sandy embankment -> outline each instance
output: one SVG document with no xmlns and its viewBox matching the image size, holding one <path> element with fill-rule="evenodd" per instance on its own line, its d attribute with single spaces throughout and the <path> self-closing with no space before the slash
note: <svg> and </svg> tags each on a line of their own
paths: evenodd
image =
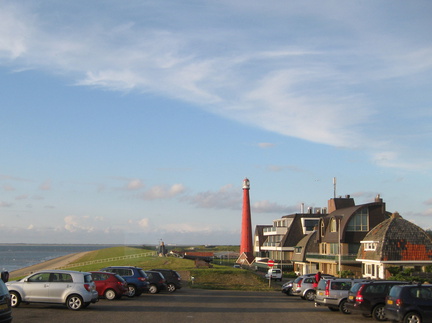
<svg viewBox="0 0 432 323">
<path fill-rule="evenodd" d="M 26 276 L 34 272 L 42 270 L 51 269 L 56 269 L 67 265 L 78 260 L 80 258 L 87 254 L 89 252 L 82 252 L 80 253 L 76 253 L 63 256 L 46 261 L 41 263 L 26 267 L 10 272 L 10 280 L 12 280 L 16 277 Z"/>
</svg>

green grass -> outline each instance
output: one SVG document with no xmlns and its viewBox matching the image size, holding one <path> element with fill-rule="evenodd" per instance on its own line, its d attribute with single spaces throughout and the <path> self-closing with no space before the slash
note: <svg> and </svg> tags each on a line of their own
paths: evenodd
<svg viewBox="0 0 432 323">
<path fill-rule="evenodd" d="M 141 267 L 146 270 L 154 268 L 160 268 L 173 269 L 179 272 L 186 284 L 193 288 L 214 289 L 248 290 L 263 291 L 271 290 L 268 286 L 268 281 L 251 271 L 242 269 L 234 269 L 230 266 L 225 266 L 214 263 L 212 268 L 197 269 L 193 260 L 171 257 L 148 256 L 144 257 L 121 260 L 117 260 L 76 267 L 70 265 L 67 269 L 71 270 L 88 271 L 95 271 L 108 266 L 119 266 L 124 265 Z M 128 247 L 113 247 L 90 252 L 73 263 L 80 263 L 88 261 L 99 261 L 104 259 L 149 252 L 155 250 L 150 250 Z M 194 283 L 192 284 L 189 277 L 194 276 Z"/>
</svg>

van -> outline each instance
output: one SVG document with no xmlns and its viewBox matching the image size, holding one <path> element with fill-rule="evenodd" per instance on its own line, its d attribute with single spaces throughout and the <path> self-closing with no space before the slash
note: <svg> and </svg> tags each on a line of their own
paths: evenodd
<svg viewBox="0 0 432 323">
<path fill-rule="evenodd" d="M 265 276 L 267 279 L 271 279 L 276 281 L 277 280 L 282 281 L 282 270 L 280 269 L 275 268 L 270 268 Z"/>
</svg>

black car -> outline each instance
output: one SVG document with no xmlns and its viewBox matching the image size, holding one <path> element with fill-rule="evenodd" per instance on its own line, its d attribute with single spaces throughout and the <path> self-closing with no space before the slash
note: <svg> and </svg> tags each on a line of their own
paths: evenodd
<svg viewBox="0 0 432 323">
<path fill-rule="evenodd" d="M 283 284 L 281 289 L 282 293 L 284 293 L 289 296 L 292 295 L 292 288 L 294 280 L 295 279 L 292 279 Z"/>
<path fill-rule="evenodd" d="M 168 293 L 169 292 L 173 292 L 182 287 L 180 275 L 174 270 L 166 269 L 153 269 L 150 271 L 156 271 L 162 273 L 166 280 Z"/>
<path fill-rule="evenodd" d="M 349 292 L 347 301 L 345 305 L 347 309 L 353 314 L 361 314 L 364 316 L 372 316 L 375 320 L 380 321 L 386 320 L 385 309 L 384 311 L 386 297 L 393 286 L 398 285 L 407 284 L 407 282 L 399 281 L 376 280 L 376 281 L 361 282 L 353 285 Z"/>
<path fill-rule="evenodd" d="M 158 293 L 162 290 L 166 290 L 167 289 L 167 285 L 166 280 L 163 275 L 162 273 L 155 271 L 144 271 L 147 275 L 149 283 L 149 293 L 153 294 Z"/>
<path fill-rule="evenodd" d="M 12 312 L 10 304 L 10 297 L 8 289 L 5 284 L 3 280 L 0 279 L 0 322 L 3 323 L 7 323 L 12 322 Z"/>
<path fill-rule="evenodd" d="M 395 322 L 408 322 L 423 323 L 432 322 L 432 285 L 400 285 L 392 287 L 386 300 L 385 311 L 387 318 Z"/>
<path fill-rule="evenodd" d="M 127 297 L 135 297 L 140 296 L 143 292 L 147 292 L 149 288 L 148 278 L 143 269 L 133 266 L 111 266 L 102 269 L 99 271 L 104 271 L 111 272 L 117 274 L 123 278 L 127 282 L 128 286 L 128 292 Z"/>
</svg>

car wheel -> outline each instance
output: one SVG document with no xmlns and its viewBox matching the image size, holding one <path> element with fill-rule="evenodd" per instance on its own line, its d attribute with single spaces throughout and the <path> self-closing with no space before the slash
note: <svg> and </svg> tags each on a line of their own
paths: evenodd
<svg viewBox="0 0 432 323">
<path fill-rule="evenodd" d="M 158 289 L 156 285 L 153 284 L 149 286 L 149 293 L 154 294 L 158 293 Z"/>
<path fill-rule="evenodd" d="M 316 295 L 314 290 L 309 290 L 305 293 L 304 298 L 309 301 L 313 301 L 314 300 Z"/>
<path fill-rule="evenodd" d="M 168 292 L 169 292 L 171 293 L 176 291 L 176 287 L 173 283 L 169 283 L 167 286 L 167 288 Z"/>
<path fill-rule="evenodd" d="M 135 285 L 129 284 L 128 287 L 128 292 L 127 296 L 130 297 L 134 297 L 136 294 L 137 293 Z"/>
<path fill-rule="evenodd" d="M 114 300 L 117 296 L 116 292 L 112 289 L 107 289 L 104 294 L 105 298 L 108 300 Z"/>
<path fill-rule="evenodd" d="M 375 320 L 380 321 L 384 321 L 386 320 L 385 313 L 384 304 L 379 304 L 375 306 L 372 312 L 372 316 Z"/>
<path fill-rule="evenodd" d="M 413 312 L 409 312 L 404 318 L 403 322 L 406 323 L 421 323 L 422 321 L 422 320 L 419 314 Z"/>
<path fill-rule="evenodd" d="M 83 302 L 82 298 L 78 295 L 70 295 L 67 299 L 66 304 L 69 309 L 74 310 L 80 310 L 83 306 Z"/>
<path fill-rule="evenodd" d="M 21 298 L 19 294 L 19 293 L 12 291 L 14 292 L 10 292 L 10 306 L 14 308 L 19 306 L 21 302 Z"/>
<path fill-rule="evenodd" d="M 341 313 L 342 312 L 344 314 L 348 314 L 352 313 L 346 308 L 346 300 L 342 300 L 339 305 L 339 309 Z"/>
</svg>

